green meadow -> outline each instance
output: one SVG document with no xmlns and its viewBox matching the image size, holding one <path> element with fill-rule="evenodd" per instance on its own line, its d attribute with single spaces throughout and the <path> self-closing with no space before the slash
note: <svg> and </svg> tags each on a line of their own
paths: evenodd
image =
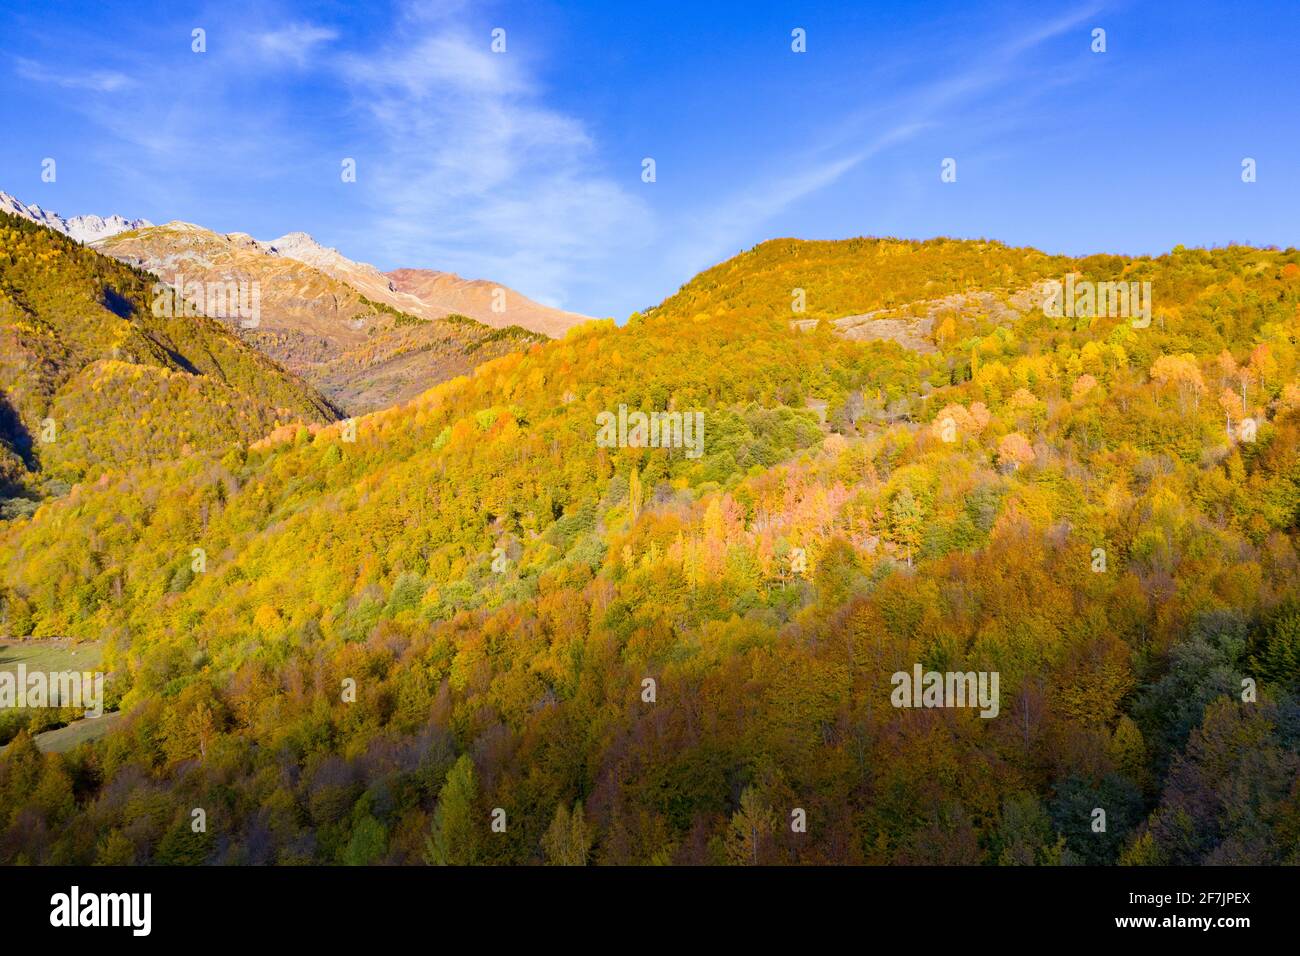
<svg viewBox="0 0 1300 956">
<path fill-rule="evenodd" d="M 96 719 L 68 719 L 76 716 L 71 709 L 43 708 L 0 710 L 0 742 L 6 745 L 22 728 L 34 732 L 36 745 L 45 752 L 66 752 L 83 742 L 100 739 L 119 721 L 120 713 L 106 713 Z M 53 673 L 77 670 L 84 672 L 95 671 L 102 666 L 102 646 L 96 643 L 72 643 L 65 640 L 0 644 L 0 672 L 18 674 L 20 665 L 25 665 L 27 673 L 38 672 Z"/>
</svg>

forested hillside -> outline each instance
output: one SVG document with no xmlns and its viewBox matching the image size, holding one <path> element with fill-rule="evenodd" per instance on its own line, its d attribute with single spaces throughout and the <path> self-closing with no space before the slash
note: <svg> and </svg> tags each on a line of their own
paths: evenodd
<svg viewBox="0 0 1300 956">
<path fill-rule="evenodd" d="M 704 273 L 624 328 L 600 322 L 491 361 L 404 404 L 343 424 L 289 425 L 233 449 L 196 444 L 174 460 L 128 463 L 0 528 L 1 633 L 15 640 L 63 636 L 102 643 L 123 722 L 103 740 L 65 753 L 41 753 L 24 729 L 0 756 L 0 861 L 44 863 L 1300 863 L 1300 252 L 1233 247 L 1141 259 L 1068 260 L 987 242 L 863 240 L 821 244 L 778 239 Z M 1049 315 L 1019 292 L 1072 271 L 1086 279 L 1152 283 L 1154 319 Z M 891 707 L 891 674 L 925 669 L 1000 673 L 1000 713 Z M 619 409 L 704 414 L 701 448 L 602 447 L 596 422 Z M 847 338 L 823 321 L 972 292 L 936 313 L 926 350 Z M 206 832 L 191 829 L 194 808 L 206 810 Z"/>
<path fill-rule="evenodd" d="M 975 289 L 1021 288 L 1044 276 L 1061 276 L 1072 264 L 1072 260 L 1026 248 L 1013 248 L 997 242 L 938 239 L 924 242 L 869 238 L 834 241 L 807 241 L 787 238 L 767 241 L 696 276 L 671 297 L 648 313 L 665 317 L 688 317 L 705 310 L 720 314 L 779 316 L 798 319 L 835 319 L 855 313 L 888 308 Z M 793 303 L 797 289 L 804 291 L 804 310 L 795 313 Z"/>
<path fill-rule="evenodd" d="M 199 450 L 221 451 L 253 441 L 277 425 L 297 420 L 324 423 L 338 414 L 315 390 L 241 342 L 216 320 L 154 314 L 152 290 L 158 279 L 88 249 L 65 236 L 22 218 L 0 213 L 0 381 L 4 401 L 0 411 L 0 498 L 38 497 L 48 481 L 63 489 L 71 482 L 96 480 L 108 471 L 139 463 L 173 459 Z M 18 501 L 5 506 L 6 513 L 27 508 Z"/>
</svg>

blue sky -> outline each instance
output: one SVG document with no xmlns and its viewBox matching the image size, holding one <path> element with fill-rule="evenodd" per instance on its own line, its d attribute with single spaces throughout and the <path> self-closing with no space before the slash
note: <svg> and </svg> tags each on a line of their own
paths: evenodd
<svg viewBox="0 0 1300 956">
<path fill-rule="evenodd" d="M 1061 253 L 1158 253 L 1180 244 L 1295 244 L 1300 225 L 1300 19 L 1294 2 L 834 3 L 699 2 L 335 3 L 20 3 L 4 0 L 0 15 L 0 92 L 7 134 L 0 141 L 0 189 L 59 213 L 179 219 L 268 239 L 297 229 L 379 268 L 427 267 L 500 281 L 549 304 L 617 319 L 658 302 L 703 268 L 772 237 L 839 238 L 862 235 L 987 237 Z M 1258 182 L 1240 181 L 1244 157 L 1256 159 Z M 192 29 L 206 30 L 207 53 L 191 52 Z M 342 159 L 356 159 L 357 182 L 341 182 Z M 941 162 L 956 159 L 957 181 L 940 182 Z M 794 28 L 806 30 L 807 53 L 790 50 Z M 45 157 L 57 160 L 56 182 L 40 181 Z M 1106 53 L 1090 51 L 1094 28 L 1106 30 Z M 642 182 L 643 158 L 655 158 L 657 182 Z M 489 49 L 497 27 L 505 29 L 506 52 Z"/>
</svg>

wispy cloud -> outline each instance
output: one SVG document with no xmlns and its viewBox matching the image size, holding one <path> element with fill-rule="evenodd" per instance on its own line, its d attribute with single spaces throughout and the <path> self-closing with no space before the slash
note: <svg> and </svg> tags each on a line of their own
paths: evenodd
<svg viewBox="0 0 1300 956">
<path fill-rule="evenodd" d="M 49 97 L 83 118 L 85 131 L 77 147 L 101 177 L 135 197 L 129 206 L 110 193 L 98 199 L 96 207 L 140 216 L 140 198 L 153 207 L 149 215 L 153 219 L 185 218 L 218 227 L 204 211 L 217 206 L 230 211 L 223 228 L 254 228 L 243 223 L 260 185 L 284 175 L 284 170 L 310 152 L 312 129 L 292 122 L 294 87 L 277 79 L 280 62 L 300 63 L 297 57 L 324 44 L 334 31 L 290 21 L 256 30 L 214 15 L 203 19 L 209 43 L 206 53 L 192 52 L 187 31 L 180 34 L 186 42 L 158 45 L 153 55 L 132 58 L 129 74 L 107 69 L 75 71 L 50 58 L 16 57 L 16 70 L 24 79 L 47 84 Z M 76 44 L 88 61 L 113 63 L 120 55 L 115 39 L 82 37 Z M 114 106 L 109 110 L 98 97 L 84 95 L 86 89 L 114 96 Z"/>
<path fill-rule="evenodd" d="M 738 186 L 712 208 L 694 220 L 694 229 L 679 234 L 671 258 L 686 275 L 713 264 L 718 258 L 734 252 L 761 231 L 761 227 L 794 203 L 830 186 L 888 148 L 902 144 L 935 127 L 946 110 L 967 107 L 981 95 L 1003 87 L 1017 74 L 1017 61 L 1031 50 L 1080 26 L 1098 13 L 1102 6 L 1093 3 L 1032 26 L 999 45 L 989 55 L 950 76 L 903 93 L 894 103 L 874 104 L 869 113 L 846 117 L 837 128 L 828 131 L 820 147 L 787 156 L 773 165 L 763 177 Z M 881 117 L 887 117 L 884 132 L 864 132 L 867 128 L 879 129 Z"/>
<path fill-rule="evenodd" d="M 264 56 L 292 63 L 301 68 L 308 64 L 318 48 L 337 39 L 339 33 L 333 29 L 306 23 L 295 23 L 284 27 L 258 34 L 255 38 L 255 44 Z"/>
<path fill-rule="evenodd" d="M 64 88 L 88 90 L 96 92 L 112 93 L 129 89 L 137 85 L 135 80 L 120 72 L 109 70 L 74 71 L 58 70 L 50 68 L 30 59 L 20 57 L 15 59 L 17 74 L 25 79 L 35 82 L 49 84 Z"/>
<path fill-rule="evenodd" d="M 472 36 L 438 21 L 413 41 L 342 60 L 342 71 L 354 99 L 374 126 L 381 155 L 374 163 L 375 188 L 370 191 L 377 213 L 373 234 L 391 259 L 415 263 L 446 262 L 521 286 L 543 301 L 562 304 L 574 277 L 614 253 L 643 244 L 652 226 L 647 205 L 604 171 L 588 129 L 577 118 L 545 106 L 539 84 L 521 55 L 491 53 L 485 36 Z"/>
</svg>

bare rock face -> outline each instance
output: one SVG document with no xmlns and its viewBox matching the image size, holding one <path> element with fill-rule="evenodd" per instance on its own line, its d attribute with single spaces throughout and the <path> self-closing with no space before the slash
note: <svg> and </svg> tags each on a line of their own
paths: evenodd
<svg viewBox="0 0 1300 956">
<path fill-rule="evenodd" d="M 305 232 L 295 232 L 261 244 L 275 254 L 304 262 L 360 291 L 367 297 L 418 317 L 435 320 L 453 314 L 463 315 L 495 328 L 515 326 L 553 338 L 562 336 L 571 327 L 591 319 L 587 316 L 548 307 L 498 283 L 482 279 L 464 279 L 454 273 L 432 270 L 404 268 L 385 274 L 372 265 L 348 259 L 335 249 L 322 246 Z"/>
<path fill-rule="evenodd" d="M 405 268 L 386 273 L 397 291 L 412 295 L 440 314 L 457 313 L 468 316 L 496 328 L 516 326 L 554 338 L 562 337 L 573 326 L 589 321 L 591 317 L 545 306 L 497 283 L 481 279 L 465 279 L 453 273 L 430 270 Z"/>
<path fill-rule="evenodd" d="M 964 316 L 982 315 L 999 324 L 1013 324 L 1042 301 L 1041 283 L 1031 287 L 1010 292 L 985 290 L 952 294 L 936 299 L 919 301 L 902 306 L 845 316 L 831 321 L 830 326 L 837 336 L 856 341 L 891 340 L 906 348 L 923 353 L 937 352 L 934 340 L 935 328 L 946 318 L 960 319 Z M 818 325 L 818 319 L 792 320 L 791 327 L 801 331 L 809 331 Z"/>
<path fill-rule="evenodd" d="M 357 263 L 297 232 L 266 243 L 244 233 L 219 234 L 192 223 L 174 222 L 106 237 L 93 245 L 100 251 L 153 273 L 192 303 L 203 289 L 235 287 L 243 304 L 256 301 L 255 318 L 229 309 L 230 297 L 208 297 L 199 310 L 232 326 L 245 341 L 318 388 L 335 405 L 350 414 L 362 414 L 405 401 L 441 382 L 469 372 L 475 365 L 543 339 L 541 335 L 514 330 L 504 336 L 479 321 L 447 321 L 449 310 L 431 308 L 419 298 L 393 290 L 387 277 L 372 266 Z M 214 301 L 224 308 L 215 311 L 209 307 Z"/>
</svg>

